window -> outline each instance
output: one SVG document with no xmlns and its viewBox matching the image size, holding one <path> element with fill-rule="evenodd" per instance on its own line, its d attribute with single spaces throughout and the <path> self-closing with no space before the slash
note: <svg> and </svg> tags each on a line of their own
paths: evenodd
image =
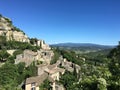
<svg viewBox="0 0 120 90">
<path fill-rule="evenodd" d="M 34 87 L 32 87 L 31 90 L 36 90 L 36 88 Z"/>
<path fill-rule="evenodd" d="M 31 84 L 31 87 L 35 87 L 35 82 Z"/>
<path fill-rule="evenodd" d="M 31 84 L 31 90 L 36 90 L 35 82 Z"/>
</svg>

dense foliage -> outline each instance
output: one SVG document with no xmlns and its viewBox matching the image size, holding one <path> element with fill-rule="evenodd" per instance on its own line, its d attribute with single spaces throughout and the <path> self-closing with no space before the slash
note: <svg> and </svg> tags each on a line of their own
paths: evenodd
<svg viewBox="0 0 120 90">
<path fill-rule="evenodd" d="M 43 80 L 45 81 L 39 86 L 40 90 L 52 90 L 51 83 L 49 80 L 50 79 L 45 79 L 47 80 Z"/>
<path fill-rule="evenodd" d="M 35 62 L 33 62 L 30 66 L 26 67 L 25 68 L 25 63 L 20 63 L 16 65 L 14 63 L 15 61 L 14 60 L 16 57 L 16 55 L 23 53 L 24 50 L 27 49 L 31 50 L 36 51 L 39 49 L 40 49 L 40 47 L 32 46 L 31 44 L 27 43 L 20 42 L 14 41 L 6 41 L 6 38 L 4 36 L 0 36 L 0 90 L 20 90 L 19 86 L 20 87 L 22 87 L 23 84 L 21 83 L 24 82 L 26 78 L 33 76 L 36 76 L 37 72 L 37 69 L 35 65 Z M 10 55 L 7 51 L 8 50 L 15 50 L 13 54 L 14 55 Z"/>
<path fill-rule="evenodd" d="M 77 54 L 73 51 L 72 50 L 68 50 L 58 49 L 60 48 L 53 49 L 54 53 L 54 56 L 51 62 L 51 64 L 52 64 L 56 63 L 60 56 L 64 56 L 62 57 L 65 58 L 69 61 L 78 65 L 82 68 L 81 69 L 79 73 L 76 73 L 75 70 L 72 72 L 66 71 L 64 75 L 61 76 L 59 84 L 60 83 L 62 83 L 66 89 L 67 90 L 120 90 L 120 45 L 117 46 L 117 47 L 111 50 L 107 50 L 96 52 L 89 53 L 85 54 Z M 26 67 L 25 68 L 25 63 L 20 63 L 16 65 L 14 64 L 14 60 L 16 57 L 16 55 L 23 53 L 23 50 L 28 49 L 33 51 L 37 51 L 41 47 L 33 46 L 33 44 L 36 44 L 37 40 L 36 38 L 32 38 L 30 41 L 30 44 L 28 43 L 13 41 L 6 41 L 6 37 L 2 36 L 0 36 L 0 90 L 17 90 L 19 89 L 18 86 L 22 86 L 22 82 L 24 82 L 26 78 L 33 76 L 36 76 L 37 72 L 37 69 L 34 61 L 30 66 Z M 51 88 L 49 80 L 48 79 L 44 81 L 44 82 L 40 87 L 42 90 L 46 89 L 50 90 Z M 7 51 L 8 50 L 17 50 L 12 54 L 14 55 L 10 55 Z M 17 28 L 15 29 L 19 31 L 19 29 Z M 38 64 L 42 62 L 37 62 Z"/>
<path fill-rule="evenodd" d="M 6 41 L 6 38 L 3 36 L 1 36 L 0 39 L 0 49 L 4 49 L 8 50 L 13 49 L 18 49 L 23 50 L 28 49 L 34 51 L 36 51 L 41 48 L 37 46 L 34 46 L 31 44 L 25 42 L 11 41 Z"/>
<path fill-rule="evenodd" d="M 0 90 L 2 89 L 2 90 L 6 89 L 4 90 L 17 90 L 18 85 L 19 85 L 27 78 L 31 76 L 36 76 L 36 70 L 37 70 L 34 63 L 32 63 L 29 67 L 25 67 L 25 63 L 20 63 L 16 65 L 6 62 L 1 68 L 0 66 Z M 15 88 L 17 89 L 12 89 Z"/>
<path fill-rule="evenodd" d="M 81 71 L 77 74 L 79 77 L 76 81 L 76 77 L 73 73 L 67 72 L 61 77 L 60 82 L 65 86 L 66 90 L 120 90 L 120 45 L 119 45 L 109 53 L 105 53 L 106 51 L 95 53 L 97 54 L 87 54 L 81 55 L 77 54 L 72 51 L 66 50 L 59 50 L 59 51 L 64 58 L 67 58 L 67 60 L 77 64 L 81 66 Z M 80 58 L 85 58 L 86 60 L 84 61 Z M 90 56 L 88 55 L 92 55 L 92 57 Z M 107 57 L 108 55 L 108 59 Z"/>
<path fill-rule="evenodd" d="M 60 53 L 58 49 L 53 49 L 54 55 L 50 63 L 51 64 L 53 64 L 57 62 L 58 59 L 59 61 Z"/>
</svg>

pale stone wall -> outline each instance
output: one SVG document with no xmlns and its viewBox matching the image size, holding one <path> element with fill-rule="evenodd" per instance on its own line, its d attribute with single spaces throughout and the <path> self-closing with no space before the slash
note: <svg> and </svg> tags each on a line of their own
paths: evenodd
<svg viewBox="0 0 120 90">
<path fill-rule="evenodd" d="M 40 90 L 39 87 L 36 87 L 36 90 Z"/>
<path fill-rule="evenodd" d="M 55 72 L 57 73 L 54 73 L 50 75 L 53 79 L 54 80 L 58 80 L 58 82 L 60 77 L 59 72 Z"/>
<path fill-rule="evenodd" d="M 37 42 L 37 46 L 39 46 L 43 49 L 46 50 L 50 50 L 51 49 L 48 44 L 45 43 L 44 40 L 38 40 Z"/>
<path fill-rule="evenodd" d="M 56 90 L 65 90 L 64 86 L 61 84 L 56 83 L 55 86 Z"/>
<path fill-rule="evenodd" d="M 45 71 L 41 68 L 38 68 L 38 75 L 42 75 L 44 72 Z"/>
<path fill-rule="evenodd" d="M 7 51 L 10 55 L 14 55 L 12 54 L 17 50 L 7 50 Z"/>
<path fill-rule="evenodd" d="M 56 90 L 55 85 L 55 81 L 52 85 L 52 90 Z"/>
<path fill-rule="evenodd" d="M 25 85 L 25 90 L 31 90 L 32 86 L 31 88 L 31 84 L 27 84 L 29 85 Z M 37 86 L 36 85 L 35 90 L 39 90 L 39 87 Z"/>
<path fill-rule="evenodd" d="M 21 62 L 25 62 L 26 66 L 28 66 L 34 61 L 36 61 L 36 57 L 37 53 L 30 50 L 24 50 L 23 54 L 21 54 L 17 55 L 15 60 L 15 64 L 17 64 Z"/>
<path fill-rule="evenodd" d="M 0 36 L 4 36 L 5 31 L 0 30 Z"/>
<path fill-rule="evenodd" d="M 52 59 L 52 58 L 54 55 L 53 51 L 49 50 L 42 50 L 42 49 L 38 51 L 37 50 L 38 54 L 36 57 L 37 60 L 42 61 L 48 64 L 50 64 L 50 62 Z"/>
<path fill-rule="evenodd" d="M 25 86 L 25 90 L 31 90 L 31 84 L 29 84 Z"/>
<path fill-rule="evenodd" d="M 27 66 L 33 62 L 34 61 L 38 61 L 36 60 L 41 61 L 44 63 L 49 64 L 50 64 L 50 62 L 54 54 L 53 51 L 49 51 L 41 50 L 42 51 L 38 50 L 37 52 L 34 52 L 30 50 L 26 50 L 22 53 L 24 54 L 17 55 L 15 60 L 15 64 L 18 64 L 20 62 L 25 62 L 26 63 L 26 67 Z"/>
<path fill-rule="evenodd" d="M 47 66 L 45 64 L 44 66 L 38 67 L 38 76 L 42 75 L 43 74 L 45 69 L 47 69 Z"/>
</svg>

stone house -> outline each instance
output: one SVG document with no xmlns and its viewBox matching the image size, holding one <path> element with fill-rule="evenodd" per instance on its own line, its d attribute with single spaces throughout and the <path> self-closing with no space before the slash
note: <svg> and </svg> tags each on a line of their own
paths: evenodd
<svg viewBox="0 0 120 90">
<path fill-rule="evenodd" d="M 46 44 L 44 40 L 38 40 L 37 42 L 37 46 L 40 46 L 42 49 L 46 50 L 50 50 L 51 49 L 48 44 Z"/>
<path fill-rule="evenodd" d="M 23 54 L 21 54 L 17 55 L 15 60 L 15 64 L 17 64 L 21 62 L 25 62 L 26 67 L 30 65 L 33 61 L 36 61 L 37 52 L 34 52 L 30 50 L 24 50 Z"/>
<path fill-rule="evenodd" d="M 52 58 L 54 55 L 53 51 L 49 50 L 44 50 L 42 49 L 38 51 L 37 50 L 38 54 L 36 58 L 37 60 L 45 62 L 45 63 L 50 64 L 50 62 Z"/>
<path fill-rule="evenodd" d="M 56 80 L 59 81 L 60 76 L 65 73 L 65 69 L 64 69 L 57 67 L 57 65 L 56 64 L 50 65 L 40 64 L 42 65 L 37 66 L 38 68 L 38 76 L 34 77 L 31 77 L 27 79 L 26 80 L 25 86 L 26 86 L 25 90 L 39 90 L 39 85 L 41 85 L 45 79 L 49 79 L 50 83 L 51 81 L 52 90 L 64 90 L 64 87 L 62 85 L 58 85 L 56 82 Z M 33 88 L 35 89 L 32 89 Z"/>
<path fill-rule="evenodd" d="M 69 61 L 68 62 L 66 58 L 62 58 L 61 56 L 61 59 L 57 61 L 58 65 L 58 66 L 62 66 L 63 67 L 68 71 L 73 72 L 74 70 L 75 68 L 76 70 L 76 71 L 78 74 L 81 69 L 81 67 L 80 66 Z"/>
<path fill-rule="evenodd" d="M 54 84 L 54 82 L 48 75 L 48 73 L 43 73 L 42 75 L 34 77 L 31 77 L 26 79 L 26 82 L 25 87 L 26 85 L 25 90 L 39 90 L 39 86 L 43 83 L 45 79 L 48 79 L 53 85 L 50 86 L 53 86 Z"/>
<path fill-rule="evenodd" d="M 21 62 L 25 62 L 26 66 L 29 66 L 33 61 L 37 62 L 35 61 L 41 61 L 46 64 L 50 64 L 50 62 L 54 54 L 53 51 L 49 50 L 41 50 L 43 49 L 39 50 L 36 52 L 29 50 L 24 50 L 22 54 L 17 55 L 15 60 L 15 64 L 17 64 Z"/>
<path fill-rule="evenodd" d="M 45 72 L 46 72 L 50 75 L 49 76 L 53 78 L 53 80 L 58 80 L 58 82 L 61 74 L 62 76 L 65 72 L 65 69 L 57 67 L 57 64 L 49 65 L 42 65 L 44 64 L 37 66 L 38 68 L 38 75 L 40 75 L 44 73 Z"/>
</svg>

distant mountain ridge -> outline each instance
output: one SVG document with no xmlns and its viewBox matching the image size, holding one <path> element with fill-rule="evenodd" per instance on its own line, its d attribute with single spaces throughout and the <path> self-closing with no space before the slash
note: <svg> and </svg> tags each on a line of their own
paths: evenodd
<svg viewBox="0 0 120 90">
<path fill-rule="evenodd" d="M 116 46 L 108 45 L 103 45 L 90 43 L 59 43 L 57 44 L 51 44 L 51 46 L 55 46 L 66 47 L 99 47 L 108 48 L 112 48 Z"/>
<path fill-rule="evenodd" d="M 61 49 L 74 50 L 76 52 L 85 53 L 94 52 L 107 49 L 111 49 L 115 47 L 115 46 L 106 45 L 102 45 L 89 43 L 59 43 L 57 44 L 53 44 L 49 46 L 54 47 L 59 47 Z"/>
</svg>

